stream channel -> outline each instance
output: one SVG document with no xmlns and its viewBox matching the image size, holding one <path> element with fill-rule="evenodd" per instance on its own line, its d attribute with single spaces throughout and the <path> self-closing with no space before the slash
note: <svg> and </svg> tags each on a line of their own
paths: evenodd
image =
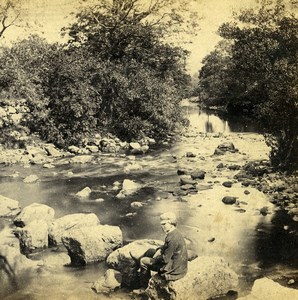
<svg viewBox="0 0 298 300">
<path fill-rule="evenodd" d="M 247 162 L 256 159 L 268 159 L 268 150 L 262 135 L 251 131 L 252 127 L 243 125 L 239 126 L 223 120 L 214 114 L 200 111 L 196 105 L 187 104 L 184 110 L 190 121 L 189 129 L 175 142 L 150 150 L 147 154 L 134 157 L 99 153 L 92 164 L 68 164 L 64 158 L 56 162 L 54 169 L 45 169 L 41 165 L 23 166 L 17 165 L 1 166 L 0 185 L 1 195 L 18 200 L 22 208 L 34 202 L 46 204 L 55 209 L 55 218 L 68 214 L 82 212 L 94 212 L 103 224 L 120 226 L 126 242 L 138 239 L 150 238 L 163 240 L 164 236 L 159 225 L 159 214 L 172 209 L 178 216 L 178 226 L 188 242 L 188 247 L 199 255 L 222 256 L 240 276 L 240 296 L 248 293 L 255 279 L 265 275 L 291 273 L 297 265 L 297 255 L 293 253 L 291 237 L 282 231 L 283 225 L 291 226 L 286 214 L 276 210 L 266 195 L 251 187 L 244 188 L 232 178 L 238 171 L 217 168 L 218 164 L 230 165 L 234 164 L 243 165 Z M 65 249 L 61 247 L 47 249 L 30 257 L 33 259 L 44 260 L 44 265 L 41 272 L 34 275 L 30 274 L 21 280 L 18 291 L 6 289 L 6 296 L 10 299 L 111 299 L 104 296 L 95 294 L 89 287 L 103 274 L 107 267 L 103 262 L 79 268 L 69 266 L 69 260 Z M 206 171 L 205 179 L 198 181 L 198 193 L 185 196 L 173 196 L 172 191 L 179 188 L 179 177 L 176 170 L 181 167 L 191 169 L 200 169 Z M 129 179 L 140 183 L 143 187 L 138 193 L 121 200 L 114 198 L 118 192 L 113 189 L 113 182 Z M 221 142 L 233 142 L 240 152 L 217 156 L 212 155 L 215 149 Z M 223 204 L 221 200 L 226 195 L 237 196 L 242 203 L 237 207 Z M 88 199 L 80 199 L 74 194 L 88 186 L 93 191 Z M 31 174 L 36 174 L 40 179 L 36 184 L 25 184 L 22 179 Z M 127 291 L 119 291 L 112 296 L 118 299 L 130 299 Z M 129 206 L 134 200 L 140 202 L 144 205 L 136 210 Z M 260 214 L 259 209 L 266 205 L 271 213 L 265 216 Z M 225 181 L 233 181 L 233 187 L 227 188 L 221 184 Z M 190 158 L 185 156 L 186 152 L 192 152 L 197 156 Z M 0 228 L 8 225 L 2 220 Z M 20 176 L 12 177 L 17 171 Z"/>
</svg>

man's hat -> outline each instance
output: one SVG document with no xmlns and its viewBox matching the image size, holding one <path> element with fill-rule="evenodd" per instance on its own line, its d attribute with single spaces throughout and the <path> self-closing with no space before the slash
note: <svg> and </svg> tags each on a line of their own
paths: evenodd
<svg viewBox="0 0 298 300">
<path fill-rule="evenodd" d="M 177 220 L 176 215 L 172 212 L 167 212 L 160 215 L 160 222 L 163 223 L 169 222 L 170 223 L 174 225 L 178 224 L 177 223 Z"/>
</svg>

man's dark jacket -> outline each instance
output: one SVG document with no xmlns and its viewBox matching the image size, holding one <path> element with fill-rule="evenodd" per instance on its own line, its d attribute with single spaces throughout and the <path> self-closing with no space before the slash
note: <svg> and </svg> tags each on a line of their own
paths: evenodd
<svg viewBox="0 0 298 300">
<path fill-rule="evenodd" d="M 176 229 L 168 233 L 165 238 L 165 242 L 161 249 L 162 254 L 162 258 L 164 265 L 160 270 L 160 273 L 164 275 L 166 280 L 177 280 L 185 276 L 187 272 L 188 257 L 187 252 L 186 244 L 184 239 L 181 233 Z"/>
</svg>

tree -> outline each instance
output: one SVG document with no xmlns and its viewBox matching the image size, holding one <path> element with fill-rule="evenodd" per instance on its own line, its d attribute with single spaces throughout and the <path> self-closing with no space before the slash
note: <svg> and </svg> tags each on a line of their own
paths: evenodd
<svg viewBox="0 0 298 300">
<path fill-rule="evenodd" d="M 21 21 L 20 14 L 20 10 L 17 1 L 13 0 L 4 0 L 0 5 L 0 23 L 1 21 L 0 30 L 0 38 L 4 36 L 4 34 L 7 30 L 9 28 L 13 26 L 19 26 L 19 21 Z"/>
<path fill-rule="evenodd" d="M 244 10 L 235 16 L 235 21 L 223 24 L 219 29 L 219 35 L 231 43 L 231 47 L 229 52 L 230 62 L 223 65 L 211 59 L 211 62 L 221 69 L 226 69 L 226 79 L 220 77 L 218 85 L 222 85 L 222 92 L 225 96 L 225 103 L 229 113 L 249 114 L 257 118 L 265 133 L 267 143 L 271 146 L 271 160 L 274 165 L 280 168 L 297 168 L 298 107 L 297 90 L 298 58 L 298 20 L 293 9 L 294 1 L 285 2 L 280 0 L 272 1 L 262 0 L 255 9 Z M 211 67 L 211 63 L 208 59 L 204 68 Z"/>
<path fill-rule="evenodd" d="M 76 22 L 64 29 L 64 33 L 69 35 L 69 40 L 64 50 L 63 58 L 57 66 L 57 74 L 53 76 L 52 85 L 52 93 L 50 97 L 51 121 L 56 124 L 53 128 L 61 128 L 56 132 L 65 131 L 60 136 L 65 143 L 79 139 L 70 137 L 82 133 L 80 124 L 85 123 L 86 134 L 90 131 L 105 127 L 109 130 L 128 139 L 140 137 L 144 135 L 163 136 L 177 125 L 181 118 L 178 102 L 190 81 L 190 77 L 186 74 L 185 61 L 187 52 L 164 41 L 163 39 L 165 32 L 171 26 L 177 27 L 181 26 L 176 9 L 165 11 L 168 6 L 179 2 L 172 0 L 159 0 L 148 2 L 137 0 L 97 1 L 92 7 L 86 7 L 76 15 Z M 63 119 L 59 111 L 62 106 L 68 109 L 69 117 Z"/>
</svg>

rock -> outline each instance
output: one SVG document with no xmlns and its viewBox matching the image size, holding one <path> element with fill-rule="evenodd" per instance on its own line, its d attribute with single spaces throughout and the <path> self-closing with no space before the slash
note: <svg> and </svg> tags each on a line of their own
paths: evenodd
<svg viewBox="0 0 298 300">
<path fill-rule="evenodd" d="M 147 140 L 149 145 L 153 145 L 156 144 L 156 140 L 153 138 L 151 138 L 147 137 Z"/>
<path fill-rule="evenodd" d="M 44 145 L 46 146 L 44 147 L 48 155 L 54 157 L 61 157 L 62 155 L 60 151 L 52 144 L 46 144 L 48 145 Z"/>
<path fill-rule="evenodd" d="M 164 299 L 187 300 L 189 299 L 204 300 L 220 295 L 225 294 L 229 291 L 238 288 L 238 276 L 221 257 L 206 257 L 202 256 L 195 259 L 189 263 L 187 275 L 179 280 L 168 283 L 157 274 L 150 279 L 148 287 L 146 290 L 146 295 L 153 300 Z"/>
<path fill-rule="evenodd" d="M 195 156 L 197 155 L 192 152 L 187 152 L 185 156 L 188 157 L 193 157 L 191 158 L 197 157 Z"/>
<path fill-rule="evenodd" d="M 20 244 L 20 250 L 22 254 L 26 254 L 34 252 L 45 248 L 48 247 L 48 225 L 46 221 L 42 220 L 34 220 L 24 227 L 16 230 L 15 233 L 19 240 Z"/>
<path fill-rule="evenodd" d="M 104 273 L 104 278 L 100 278 L 95 282 L 93 283 L 92 288 L 96 293 L 110 294 L 112 292 L 116 289 L 120 287 L 122 279 L 122 274 L 119 272 L 113 269 L 109 269 Z"/>
<path fill-rule="evenodd" d="M 62 242 L 61 238 L 65 231 L 70 229 L 77 228 L 100 225 L 100 221 L 97 216 L 93 213 L 88 214 L 80 213 L 76 213 L 78 214 L 73 214 L 67 215 L 53 221 L 49 226 L 49 243 L 54 246 L 58 245 L 63 243 Z"/>
<path fill-rule="evenodd" d="M 26 146 L 26 152 L 29 156 L 36 157 L 38 155 L 43 156 L 43 157 L 47 155 L 47 152 L 43 149 L 39 147 L 31 146 Z"/>
<path fill-rule="evenodd" d="M 251 193 L 247 190 L 245 190 L 244 193 L 245 195 L 249 195 Z"/>
<path fill-rule="evenodd" d="M 188 174 L 188 171 L 185 169 L 178 169 L 177 171 L 177 175 L 184 175 Z"/>
<path fill-rule="evenodd" d="M 79 154 L 80 152 L 80 148 L 76 146 L 69 146 L 68 149 L 69 152 L 75 154 Z"/>
<path fill-rule="evenodd" d="M 86 187 L 80 191 L 76 193 L 76 196 L 83 198 L 86 198 L 90 196 L 88 195 L 90 195 L 92 191 L 89 187 Z"/>
<path fill-rule="evenodd" d="M 214 155 L 223 155 L 226 153 L 224 151 L 216 148 L 214 152 Z"/>
<path fill-rule="evenodd" d="M 182 184 L 180 188 L 185 191 L 189 190 L 193 190 L 197 191 L 198 190 L 197 187 L 191 184 L 184 184 L 183 186 Z"/>
<path fill-rule="evenodd" d="M 260 214 L 264 216 L 266 216 L 267 215 L 269 211 L 268 212 L 268 207 L 267 206 L 260 209 Z"/>
<path fill-rule="evenodd" d="M 55 168 L 55 166 L 49 163 L 47 163 L 43 165 L 43 168 L 48 168 L 46 169 Z"/>
<path fill-rule="evenodd" d="M 71 263 L 76 266 L 85 265 L 94 262 L 101 261 L 105 260 L 108 255 L 114 250 L 118 248 L 122 245 L 123 240 L 122 233 L 119 227 L 115 226 L 103 225 L 97 225 L 97 226 L 78 228 L 72 229 L 64 232 L 62 239 L 63 245 L 67 248 L 69 257 L 71 258 Z"/>
<path fill-rule="evenodd" d="M 225 187 L 231 188 L 233 183 L 229 181 L 225 181 L 227 182 L 223 182 L 222 185 Z"/>
<path fill-rule="evenodd" d="M 205 177 L 206 172 L 201 170 L 197 170 L 197 171 L 191 173 L 191 178 L 194 179 L 204 179 Z"/>
<path fill-rule="evenodd" d="M 40 164 L 38 165 L 43 164 L 49 162 L 49 158 L 45 155 L 47 154 L 38 154 L 40 153 L 37 154 L 33 157 L 29 159 L 30 163 L 33 164 L 37 164 L 35 165 Z"/>
<path fill-rule="evenodd" d="M 19 227 L 23 227 L 28 225 L 31 222 L 35 220 L 43 220 L 49 223 L 54 219 L 55 212 L 54 209 L 46 205 L 37 203 L 34 203 L 30 205 L 23 208 L 21 212 L 14 220 L 14 224 Z"/>
<path fill-rule="evenodd" d="M 86 149 L 90 151 L 91 153 L 95 153 L 99 152 L 99 150 L 98 146 L 91 145 L 87 145 L 89 146 L 86 146 Z"/>
<path fill-rule="evenodd" d="M 223 203 L 229 205 L 235 204 L 236 202 L 237 197 L 227 196 L 225 196 L 222 200 Z"/>
<path fill-rule="evenodd" d="M 155 253 L 156 249 L 157 248 L 163 245 L 163 241 L 157 240 L 143 239 L 145 240 L 140 240 L 134 241 L 123 247 L 118 249 L 113 252 L 108 256 L 106 261 L 108 266 L 119 271 L 122 275 L 122 285 L 129 287 L 135 287 L 138 283 L 138 277 L 139 261 L 141 257 L 154 253 Z"/>
<path fill-rule="evenodd" d="M 241 166 L 239 165 L 232 165 L 228 166 L 229 171 L 230 170 L 234 170 L 232 171 L 236 170 L 240 170 Z"/>
<path fill-rule="evenodd" d="M 223 168 L 224 168 L 224 164 L 223 163 L 219 163 L 221 164 L 218 164 L 216 168 L 220 169 Z"/>
<path fill-rule="evenodd" d="M 34 183 L 38 181 L 39 179 L 40 178 L 36 175 L 33 174 L 28 176 L 22 181 L 25 183 Z"/>
<path fill-rule="evenodd" d="M 180 177 L 180 184 L 183 185 L 188 184 L 192 185 L 196 185 L 197 183 L 196 181 L 186 177 L 182 177 L 181 179 Z"/>
<path fill-rule="evenodd" d="M 122 184 L 122 189 L 116 197 L 117 198 L 119 199 L 124 198 L 133 194 L 137 192 L 141 187 L 142 186 L 138 183 L 134 181 L 127 179 L 125 179 Z"/>
<path fill-rule="evenodd" d="M 143 207 L 143 204 L 140 202 L 133 202 L 129 205 L 133 208 L 136 209 Z"/>
<path fill-rule="evenodd" d="M 244 297 L 238 298 L 238 300 L 252 300 L 250 299 L 259 300 L 269 299 L 271 300 L 292 299 L 292 300 L 297 299 L 298 299 L 298 290 L 290 288 L 285 287 L 277 283 L 270 279 L 266 278 L 262 278 L 256 280 L 253 285 L 252 290 L 250 294 Z"/>
<path fill-rule="evenodd" d="M 235 147 L 233 143 L 229 142 L 224 142 L 226 143 L 223 143 L 217 146 L 217 148 L 223 151 L 234 151 L 235 149 Z"/>
<path fill-rule="evenodd" d="M 0 217 L 15 217 L 21 210 L 19 204 L 20 203 L 16 200 L 11 199 L 0 195 Z"/>
<path fill-rule="evenodd" d="M 137 142 L 133 142 L 129 143 L 130 148 L 133 149 L 140 149 L 141 147 L 141 145 Z"/>
<path fill-rule="evenodd" d="M 72 157 L 69 161 L 71 163 L 78 163 L 83 164 L 90 163 L 92 161 L 94 157 L 91 155 L 80 155 Z"/>
</svg>

